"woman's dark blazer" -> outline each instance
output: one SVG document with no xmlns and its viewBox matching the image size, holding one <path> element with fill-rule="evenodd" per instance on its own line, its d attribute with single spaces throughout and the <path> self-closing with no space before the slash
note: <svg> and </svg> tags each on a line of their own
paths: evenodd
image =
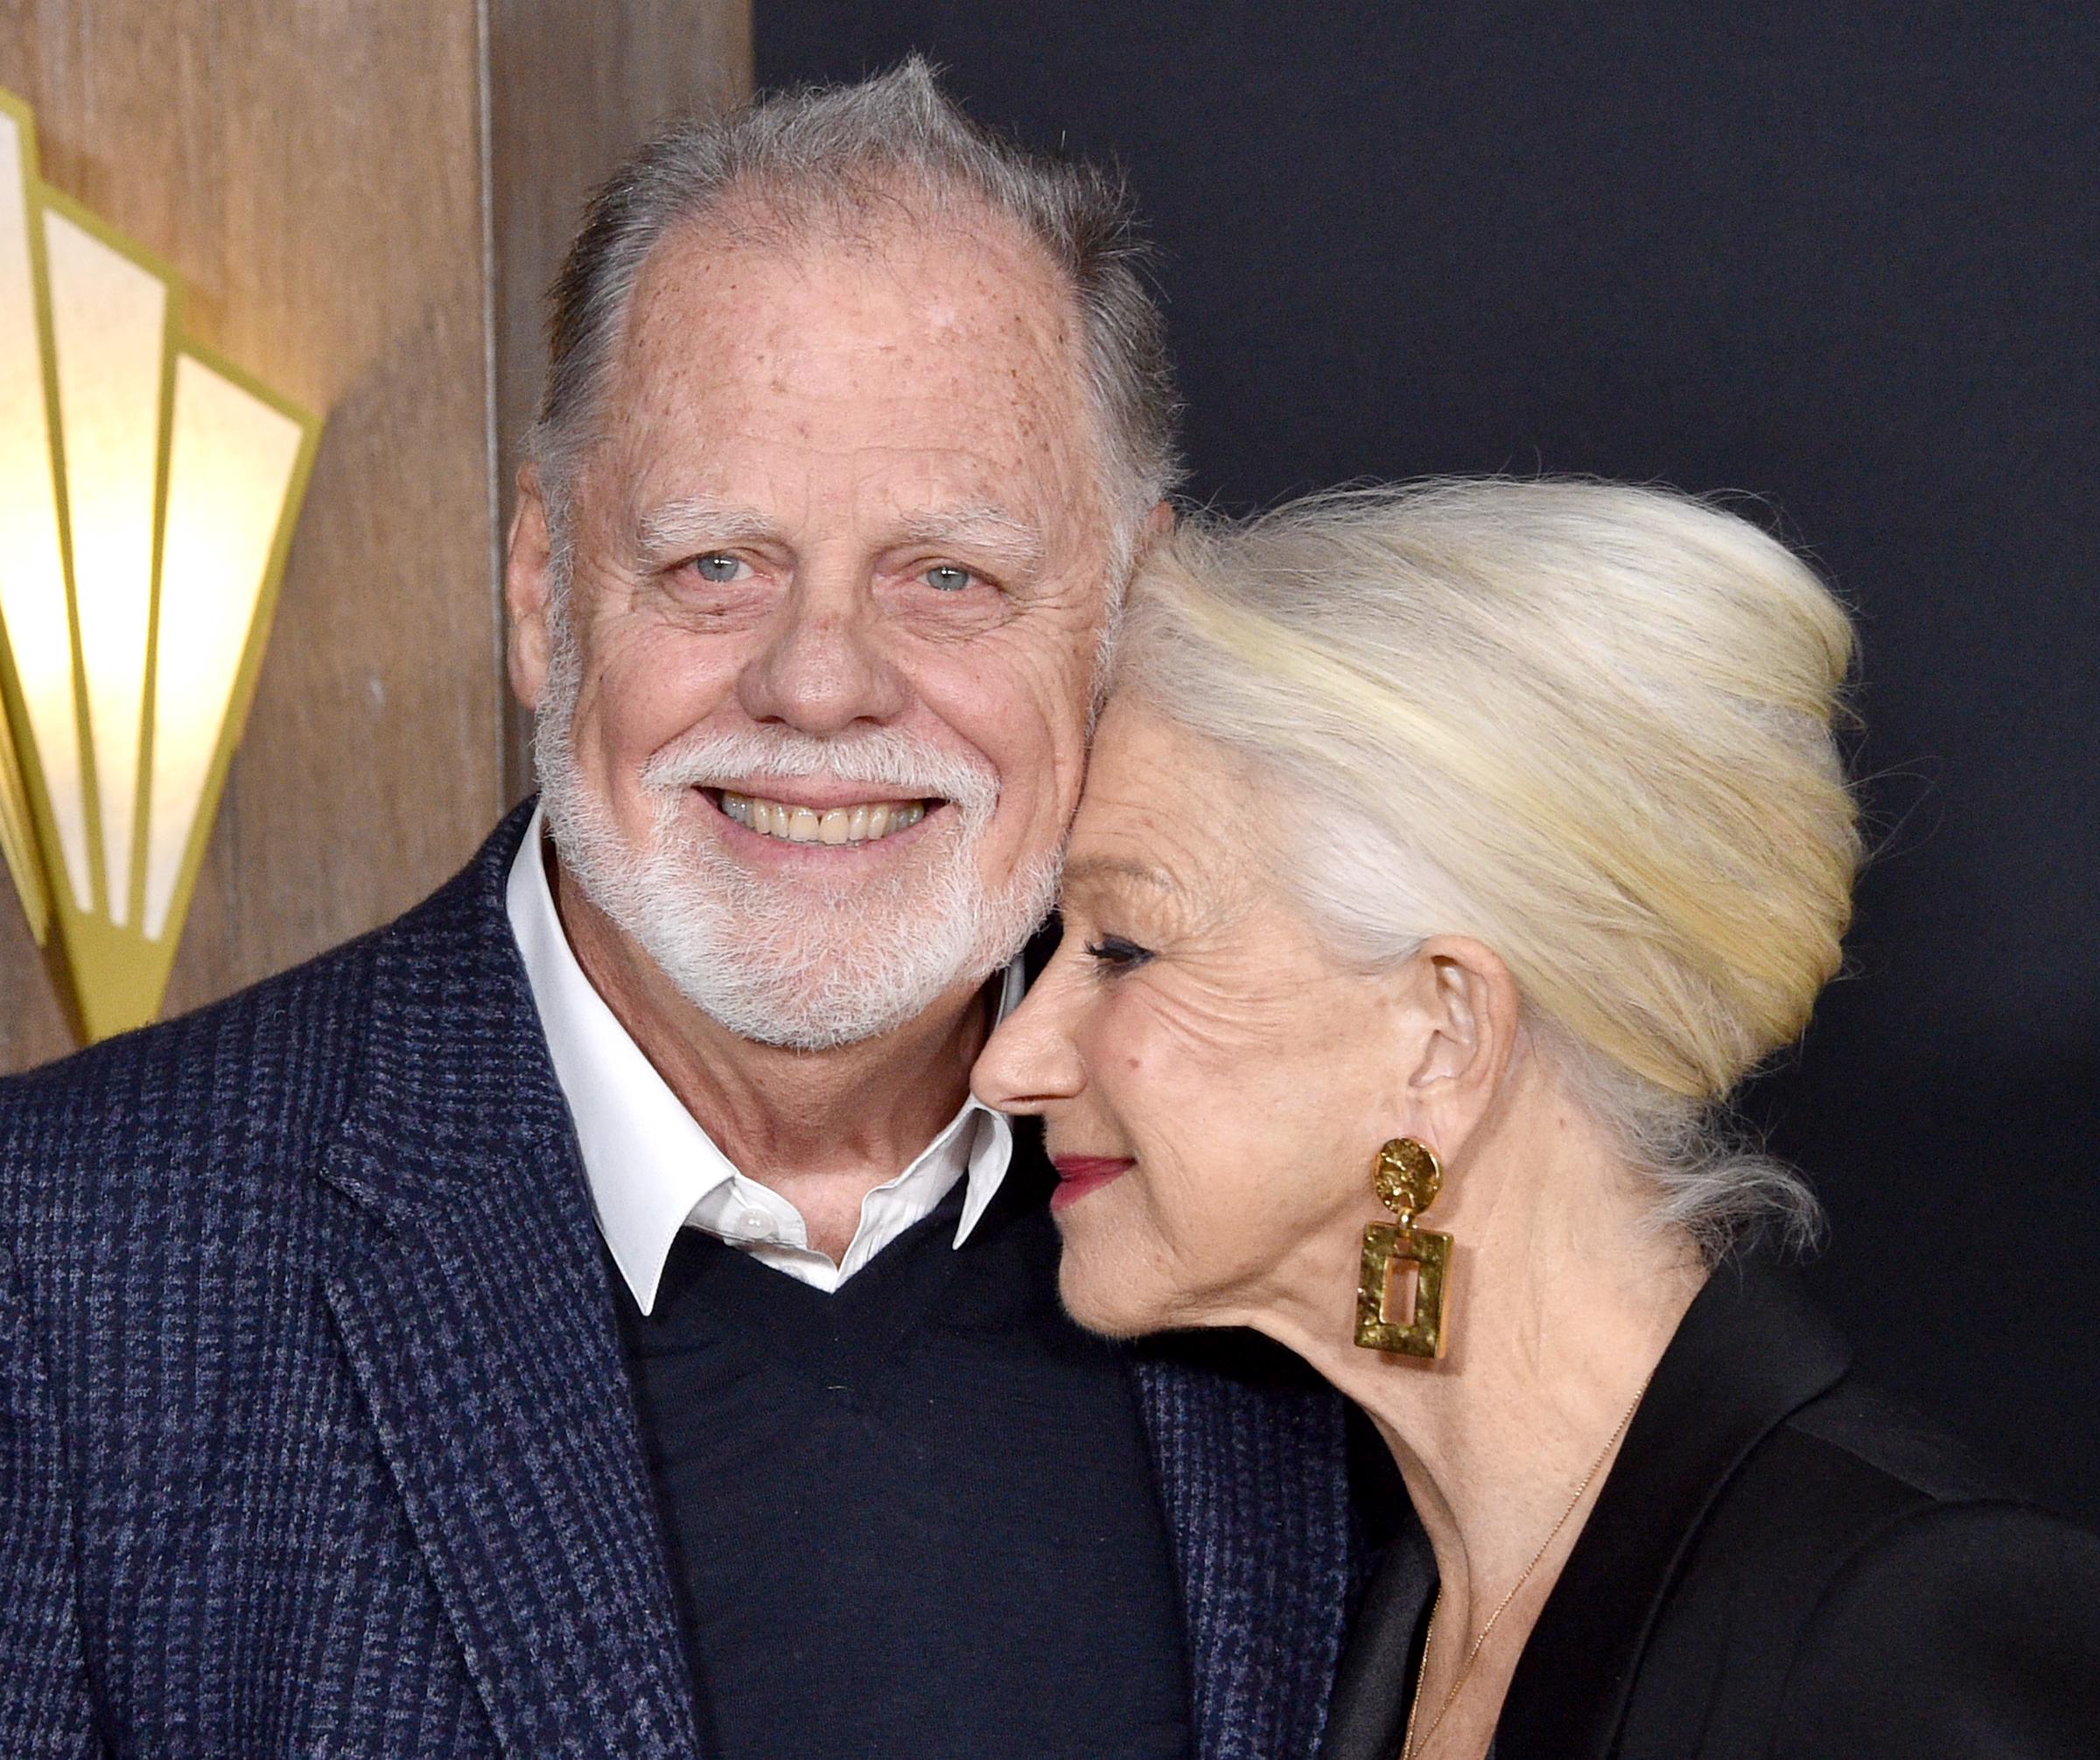
<svg viewBox="0 0 2100 1760">
<path fill-rule="evenodd" d="M 2100 1539 L 2004 1491 L 1929 1425 L 1851 1378 L 1846 1345 L 1788 1279 L 1769 1269 L 1730 1264 L 1717 1271 L 1684 1318 L 1519 1662 L 1497 1728 L 1494 1760 L 1940 1760 L 1940 1756 L 2100 1757 Z M 1435 1576 L 1425 1539 L 1412 1525 L 1395 1540 L 1370 1588 L 1342 1663 L 1322 1760 L 1395 1760 Z"/>
</svg>

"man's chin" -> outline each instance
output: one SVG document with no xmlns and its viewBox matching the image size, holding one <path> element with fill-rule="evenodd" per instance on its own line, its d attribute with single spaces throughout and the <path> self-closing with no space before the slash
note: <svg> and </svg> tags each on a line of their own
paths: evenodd
<svg viewBox="0 0 2100 1760">
<path fill-rule="evenodd" d="M 747 969 L 727 979 L 717 966 L 699 971 L 671 953 L 656 962 L 686 1001 L 738 1038 L 776 1048 L 808 1053 L 829 1051 L 887 1037 L 935 1010 L 948 994 L 973 991 L 983 978 L 967 970 L 954 976 L 931 971 L 894 977 L 878 985 L 849 964 L 835 971 L 798 971 L 791 981 L 768 982 Z"/>
<path fill-rule="evenodd" d="M 884 1038 L 953 999 L 964 1002 L 979 982 L 1013 957 L 1047 911 L 1055 889 L 1054 863 L 1034 864 L 996 893 L 985 892 L 966 838 L 959 848 L 945 825 L 914 830 L 906 864 L 887 874 L 830 875 L 820 861 L 758 871 L 742 861 L 705 827 L 665 814 L 648 847 L 637 851 L 589 810 L 556 824 L 564 861 L 598 909 L 662 973 L 685 1001 L 741 1039 L 808 1053 Z"/>
<path fill-rule="evenodd" d="M 939 900 L 940 909 L 914 901 L 886 900 L 890 908 L 872 908 L 864 891 L 836 896 L 822 882 L 768 885 L 756 900 L 747 893 L 736 908 L 713 885 L 669 885 L 654 890 L 639 910 L 623 914 L 618 925 L 689 1003 L 739 1037 L 771 1046 L 805 1051 L 824 1050 L 887 1036 L 955 998 L 960 1002 L 999 963 L 996 914 L 970 898 Z"/>
</svg>

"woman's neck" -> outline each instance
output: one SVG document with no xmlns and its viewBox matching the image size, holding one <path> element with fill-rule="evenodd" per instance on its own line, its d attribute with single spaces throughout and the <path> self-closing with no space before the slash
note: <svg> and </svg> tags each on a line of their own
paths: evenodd
<svg viewBox="0 0 2100 1760">
<path fill-rule="evenodd" d="M 1446 1288 L 1447 1355 L 1434 1364 L 1357 1347 L 1347 1294 L 1357 1256 L 1355 1239 L 1336 1242 L 1332 1280 L 1342 1287 L 1315 1312 L 1288 1302 L 1250 1322 L 1287 1344 L 1367 1412 L 1394 1455 L 1435 1555 L 1440 1590 L 1432 1644 L 1424 1663 L 1416 1735 L 1418 1758 L 1482 1752 L 1523 1644 L 1606 1477 L 1624 1423 L 1705 1274 L 1696 1251 L 1679 1236 L 1645 1224 L 1642 1185 L 1607 1153 L 1598 1133 L 1553 1108 L 1536 1124 L 1507 1118 L 1473 1146 L 1446 1183 L 1447 1199 L 1416 1226 L 1449 1231 L 1454 1242 Z M 1430 1747 L 1423 1735 L 1460 1680 L 1464 1690 Z M 1492 1619 L 1494 1629 L 1469 1666 L 1477 1642 Z"/>
<path fill-rule="evenodd" d="M 1701 1280 L 1690 1265 L 1650 1258 L 1637 1273 L 1601 1256 L 1589 1265 L 1528 1266 L 1489 1242 L 1470 1252 L 1461 1237 L 1455 1244 L 1447 1313 L 1453 1339 L 1444 1361 L 1432 1365 L 1358 1348 L 1350 1337 L 1321 1349 L 1312 1364 L 1367 1412 L 1393 1454 L 1437 1558 L 1446 1623 L 1474 1634 L 1544 1544 L 1549 1554 L 1533 1569 L 1530 1588 L 1558 1564 L 1548 1538 L 1565 1516 L 1558 1540 L 1570 1543 L 1609 1466 L 1599 1460 L 1643 1389 Z"/>
</svg>

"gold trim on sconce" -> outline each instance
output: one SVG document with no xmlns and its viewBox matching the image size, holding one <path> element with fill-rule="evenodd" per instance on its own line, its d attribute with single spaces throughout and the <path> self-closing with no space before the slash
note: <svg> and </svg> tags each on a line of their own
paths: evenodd
<svg viewBox="0 0 2100 1760">
<path fill-rule="evenodd" d="M 226 775 L 250 701 L 321 424 L 181 331 L 179 282 L 166 265 L 38 178 L 33 116 L 26 103 L 0 90 L 0 848 L 37 941 L 52 943 L 83 1036 L 94 1041 L 149 1021 L 158 1013 Z"/>
</svg>

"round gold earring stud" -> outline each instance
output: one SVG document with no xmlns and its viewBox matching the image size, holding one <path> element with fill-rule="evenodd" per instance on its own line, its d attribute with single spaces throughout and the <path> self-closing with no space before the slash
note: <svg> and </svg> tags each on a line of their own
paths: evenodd
<svg viewBox="0 0 2100 1760">
<path fill-rule="evenodd" d="M 1433 1151 L 1412 1137 L 1390 1140 L 1380 1149 L 1373 1175 L 1376 1195 L 1403 1227 L 1409 1226 L 1414 1217 L 1430 1207 L 1440 1191 L 1443 1179 L 1440 1161 Z"/>
</svg>

